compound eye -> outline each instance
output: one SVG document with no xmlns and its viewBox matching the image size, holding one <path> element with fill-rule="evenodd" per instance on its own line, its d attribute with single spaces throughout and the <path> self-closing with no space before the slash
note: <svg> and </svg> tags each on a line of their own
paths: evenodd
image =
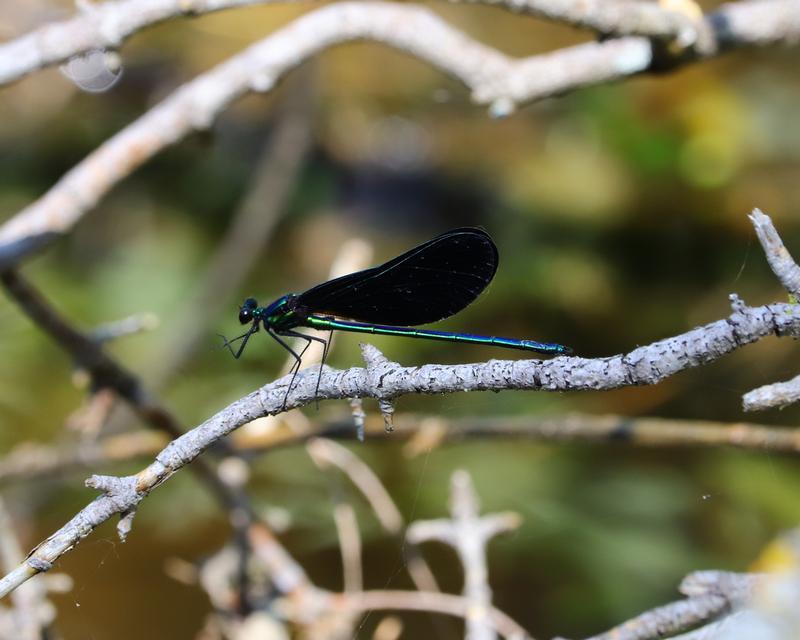
<svg viewBox="0 0 800 640">
<path fill-rule="evenodd" d="M 247 298 L 244 302 L 243 307 L 250 310 L 254 310 L 257 308 L 258 304 L 255 298 L 249 297 L 251 298 Z"/>
<path fill-rule="evenodd" d="M 253 315 L 252 311 L 248 308 L 242 307 L 239 314 L 239 321 L 242 325 L 249 324 L 253 319 Z"/>
</svg>

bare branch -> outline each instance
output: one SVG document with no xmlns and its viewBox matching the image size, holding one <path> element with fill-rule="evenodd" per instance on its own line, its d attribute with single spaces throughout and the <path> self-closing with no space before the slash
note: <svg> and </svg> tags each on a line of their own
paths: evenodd
<svg viewBox="0 0 800 640">
<path fill-rule="evenodd" d="M 689 597 L 712 594 L 722 595 L 734 607 L 741 607 L 752 599 L 755 590 L 764 579 L 766 574 L 754 573 L 742 573 L 714 570 L 706 570 L 692 572 L 684 578 L 679 586 L 679 591 Z"/>
<path fill-rule="evenodd" d="M 486 548 L 490 539 L 499 533 L 511 530 L 519 526 L 522 520 L 518 514 L 512 512 L 479 516 L 479 501 L 470 477 L 466 471 L 460 470 L 454 473 L 451 479 L 450 509 L 452 519 L 445 519 L 415 522 L 409 528 L 407 534 L 409 541 L 417 543 L 429 540 L 437 540 L 455 548 L 464 570 L 464 582 L 463 595 L 470 604 L 466 622 L 466 640 L 495 640 L 495 629 L 488 615 L 491 604 L 491 589 L 488 582 L 488 569 L 486 557 Z"/>
<path fill-rule="evenodd" d="M 119 400 L 117 394 L 109 388 L 102 388 L 91 392 L 85 399 L 83 405 L 69 415 L 65 421 L 66 429 L 80 433 L 82 440 L 90 442 L 96 440 L 109 419 Z M 87 373 L 83 370 L 78 370 L 73 376 L 73 380 L 82 374 Z M 87 375 L 87 384 L 91 384 L 91 378 Z"/>
<path fill-rule="evenodd" d="M 734 2 L 723 5 L 718 11 L 709 15 L 707 19 L 715 32 L 720 51 L 743 46 L 765 46 L 781 43 L 794 46 L 800 42 L 800 4 L 794 0 L 758 0 L 751 2 Z"/>
<path fill-rule="evenodd" d="M 268 527 L 262 523 L 254 522 L 248 529 L 248 538 L 255 556 L 268 568 L 272 582 L 281 592 L 292 596 L 301 602 L 314 597 L 318 590 L 312 583 L 303 569 L 277 540 Z"/>
<path fill-rule="evenodd" d="M 793 454 L 800 453 L 800 429 L 741 422 L 734 423 L 610 415 L 576 414 L 549 416 L 495 416 L 479 418 L 435 418 L 439 428 L 435 441 L 428 443 L 427 448 L 447 442 L 486 438 L 538 442 L 575 442 L 652 447 L 730 447 L 758 451 Z M 0 460 L 0 483 L 20 481 L 72 470 L 94 468 L 100 465 L 154 456 L 168 443 L 163 434 L 153 431 L 138 431 L 106 437 L 96 442 L 81 442 L 71 446 L 22 444 Z M 350 419 L 323 424 L 299 433 L 289 428 L 276 428 L 232 440 L 231 447 L 236 453 L 263 451 L 298 443 L 317 436 L 346 440 L 359 437 Z M 395 430 L 391 438 L 416 439 L 426 428 L 432 418 L 413 414 L 398 414 L 394 420 Z M 372 414 L 365 419 L 365 435 L 372 440 L 387 442 L 383 419 Z M 382 524 L 389 522 L 383 513 Z M 424 590 L 436 590 L 429 586 Z"/>
<path fill-rule="evenodd" d="M 66 174 L 47 193 L 0 227 L 0 269 L 8 267 L 67 231 L 115 185 L 151 157 L 195 130 L 207 128 L 232 101 L 250 91 L 268 92 L 282 76 L 308 58 L 336 44 L 365 39 L 383 43 L 416 56 L 450 74 L 472 89 L 475 101 L 485 104 L 500 102 L 505 110 L 517 103 L 542 98 L 580 86 L 613 80 L 647 69 L 651 59 L 650 44 L 641 37 L 580 45 L 547 55 L 514 60 L 470 38 L 424 8 L 383 3 L 358 3 L 344 2 L 313 11 L 186 84 L 106 142 Z"/>
<path fill-rule="evenodd" d="M 361 537 L 355 512 L 351 504 L 341 500 L 334 505 L 334 519 L 338 534 L 342 559 L 344 591 L 352 593 L 362 591 L 363 587 L 363 577 L 362 548 Z"/>
<path fill-rule="evenodd" d="M 492 361 L 465 365 L 429 365 L 407 368 L 388 361 L 370 369 L 354 368 L 339 371 L 325 368 L 316 394 L 317 372 L 314 367 L 301 372 L 284 403 L 291 376 L 286 376 L 255 391 L 230 405 L 202 424 L 173 441 L 156 456 L 156 461 L 135 476 L 124 480 L 127 490 L 97 498 L 37 549 L 23 565 L 0 581 L 0 597 L 45 568 L 101 524 L 116 514 L 130 512 L 153 490 L 219 440 L 247 422 L 321 400 L 359 397 L 392 398 L 411 393 L 447 393 L 484 390 L 522 389 L 555 391 L 612 389 L 630 385 L 653 384 L 679 371 L 708 363 L 742 346 L 768 335 L 795 335 L 800 329 L 800 321 L 793 305 L 777 304 L 754 308 L 740 307 L 728 318 L 636 350 L 626 355 L 595 359 L 561 357 L 551 360 Z"/>
<path fill-rule="evenodd" d="M 462 365 L 430 365 L 408 368 L 387 360 L 376 348 L 365 346 L 363 350 L 367 367 L 338 371 L 326 368 L 318 378 L 316 368 L 304 370 L 287 395 L 292 376 L 285 376 L 240 399 L 199 426 L 176 439 L 157 455 L 155 462 L 135 476 L 119 479 L 93 477 L 90 482 L 105 492 L 38 548 L 23 564 L 0 581 L 0 598 L 40 571 L 49 569 L 54 561 L 112 515 L 132 513 L 148 493 L 225 436 L 247 422 L 324 399 L 346 399 L 372 397 L 385 404 L 402 395 L 413 393 L 444 393 L 492 390 L 602 390 L 634 385 L 654 384 L 680 371 L 709 363 L 730 352 L 769 335 L 799 335 L 800 324 L 795 305 L 777 304 L 751 308 L 732 295 L 733 313 L 727 318 L 635 350 L 625 355 L 594 359 L 560 357 L 550 360 L 493 361 Z M 13 272 L 5 272 L 2 276 L 4 284 L 30 314 L 34 315 L 42 327 L 62 335 L 62 340 L 73 349 L 86 347 L 87 340 L 60 322 Z"/>
<path fill-rule="evenodd" d="M 158 325 L 158 318 L 155 314 L 149 313 L 140 313 L 115 321 L 104 324 L 95 328 L 91 332 L 90 337 L 93 341 L 101 343 L 107 342 L 131 335 L 146 331 L 153 331 Z"/>
<path fill-rule="evenodd" d="M 743 395 L 743 409 L 746 411 L 754 411 L 787 406 L 800 400 L 800 375 L 784 382 L 775 383 L 757 388 Z"/>
<path fill-rule="evenodd" d="M 465 83 L 478 103 L 491 104 L 495 113 L 506 112 L 518 104 L 598 82 L 606 82 L 652 69 L 658 46 L 640 37 L 624 37 L 524 59 L 512 59 L 473 40 L 424 9 L 394 4 L 345 2 L 313 11 L 181 88 L 78 164 L 43 196 L 0 228 L 0 280 L 25 311 L 91 373 L 93 385 L 120 393 L 146 420 L 175 436 L 150 465 L 132 477 L 92 476 L 86 484 L 102 493 L 0 581 L 0 598 L 44 570 L 101 523 L 119 514 L 118 532 L 125 539 L 138 505 L 154 489 L 245 422 L 320 399 L 376 398 L 389 431 L 394 425 L 395 399 L 409 393 L 449 393 L 467 390 L 601 390 L 656 382 L 685 369 L 705 364 L 768 335 L 800 337 L 796 306 L 781 304 L 750 308 L 734 297 L 733 313 L 727 318 L 619 356 L 598 359 L 560 358 L 550 361 L 500 361 L 452 366 L 401 367 L 367 344 L 364 349 L 365 368 L 324 369 L 317 394 L 317 370 L 301 375 L 286 404 L 288 376 L 260 388 L 182 436 L 179 422 L 144 392 L 138 379 L 105 354 L 99 342 L 73 329 L 9 266 L 73 227 L 113 186 L 154 155 L 194 131 L 208 127 L 231 102 L 249 91 L 268 92 L 284 74 L 310 57 L 336 44 L 362 39 L 384 43 L 422 59 Z M 492 638 L 495 630 L 509 637 L 530 637 L 518 625 L 491 606 L 483 551 L 489 536 L 514 524 L 513 517 L 479 518 L 476 499 L 466 477 L 454 478 L 454 525 L 437 533 L 457 546 L 465 567 L 465 599 L 428 592 L 360 592 L 360 562 L 350 546 L 346 594 L 333 595 L 318 590 L 266 527 L 254 520 L 242 493 L 227 486 L 202 459 L 195 465 L 231 508 L 246 511 L 239 530 L 271 573 L 278 588 L 301 606 L 326 599 L 352 614 L 375 608 L 437 610 L 467 618 L 471 638 Z M 797 42 L 800 35 L 800 2 L 766 0 L 725 5 L 700 23 L 643 2 L 565 2 L 561 0 L 494 0 L 507 6 L 613 34 L 641 34 L 694 47 L 671 60 L 674 66 L 736 46 Z M 121 0 L 86 9 L 85 14 L 0 46 L 0 84 L 92 48 L 118 47 L 127 36 L 146 26 L 177 15 L 255 4 L 257 0 Z M 766 446 L 785 451 L 800 451 L 797 432 L 776 433 L 756 425 L 694 432 L 652 433 L 652 424 L 640 421 L 621 426 L 616 418 L 605 432 L 596 422 L 571 437 L 609 440 L 622 433 L 641 444 L 725 442 L 737 446 Z M 689 599 L 645 614 L 609 634 L 631 639 L 703 622 L 729 610 L 739 599 L 710 573 L 687 585 Z M 800 273 L 767 217 L 755 210 L 752 218 L 775 272 L 793 294 L 800 289 Z M 338 517 L 343 543 L 356 541 L 357 528 L 352 510 Z M 795 400 L 800 377 L 786 385 L 783 397 Z M 571 435 L 541 429 L 541 437 L 564 438 Z M 770 385 L 770 394 L 779 394 L 778 385 Z"/>
<path fill-rule="evenodd" d="M 706 595 L 693 597 L 657 608 L 644 613 L 604 633 L 592 637 L 586 640 L 655 640 L 659 638 L 669 637 L 678 632 L 685 630 L 714 619 L 729 610 L 729 604 L 724 597 L 717 595 Z"/>
<path fill-rule="evenodd" d="M 783 42 L 795 44 L 800 33 L 800 15 L 794 0 L 763 0 L 725 4 L 699 24 L 680 12 L 666 10 L 656 4 L 624 0 L 585 0 L 581 2 L 570 0 L 469 0 L 476 3 L 484 3 L 594 30 L 604 35 L 626 36 L 631 35 L 678 41 L 685 46 L 696 44 L 704 34 L 706 43 L 702 50 L 707 56 L 723 47 L 755 45 L 762 46 Z M 62 63 L 73 57 L 96 50 L 118 49 L 128 37 L 147 27 L 175 17 L 197 15 L 255 4 L 267 4 L 276 0 L 120 0 L 95 6 L 69 19 L 49 24 L 0 46 L 0 84 L 12 82 L 43 67 Z"/>
<path fill-rule="evenodd" d="M 669 40 L 677 39 L 691 45 L 697 38 L 696 31 L 702 27 L 680 12 L 666 10 L 656 3 L 649 3 L 626 0 L 585 0 L 578 2 L 571 0 L 485 0 L 488 5 L 505 6 L 511 9 L 579 27 L 587 28 L 608 36 L 621 36 L 634 35 Z"/>
<path fill-rule="evenodd" d="M 106 354 L 100 345 L 82 334 L 71 326 L 15 271 L 0 272 L 0 280 L 11 295 L 34 322 L 47 333 L 82 366 L 90 372 L 95 388 L 111 388 L 128 402 L 145 421 L 175 438 L 184 431 L 177 419 L 144 391 L 138 379 Z M 92 476 L 85 484 L 104 493 L 39 548 L 15 570 L 10 572 L 0 583 L 3 595 L 37 573 L 50 570 L 54 559 L 70 548 L 100 524 L 115 514 L 119 514 L 118 534 L 123 541 L 130 531 L 139 502 L 164 479 L 149 474 L 142 479 L 131 477 Z M 258 521 L 242 488 L 229 485 L 222 480 L 211 463 L 204 459 L 191 466 L 193 471 L 229 513 L 230 519 L 242 540 L 254 531 L 266 528 Z M 293 564 L 293 575 L 303 572 L 274 540 L 266 560 L 274 560 L 274 564 L 267 564 L 273 574 L 277 575 Z M 218 443 L 217 449 L 227 450 L 227 443 Z"/>
<path fill-rule="evenodd" d="M 52 308 L 42 295 L 16 271 L 0 272 L 0 281 L 8 293 L 28 316 L 63 349 L 73 358 L 74 362 L 89 372 L 93 389 L 111 389 L 127 402 L 140 418 L 152 426 L 165 432 L 174 438 L 180 436 L 185 430 L 176 417 L 145 390 L 137 377 L 107 355 L 100 343 L 94 341 L 74 328 Z M 205 461 L 200 461 L 192 470 L 211 489 L 215 496 L 227 509 L 238 509 L 244 500 L 242 493 L 231 488 L 221 481 L 212 467 Z M 122 513 L 132 511 L 136 505 L 132 503 Z"/>
<path fill-rule="evenodd" d="M 344 592 L 358 592 L 363 590 L 362 542 L 354 507 L 342 497 L 340 483 L 336 482 L 331 487 L 331 492 L 334 503 L 334 510 L 333 515 L 339 539 L 339 543 L 342 560 Z M 330 459 L 329 452 L 342 453 L 333 449 L 334 443 L 318 439 L 311 439 L 306 446 L 306 450 L 315 465 L 321 470 L 329 469 Z M 357 464 L 367 467 L 356 458 Z M 362 475 L 365 470 L 361 469 Z"/>
<path fill-rule="evenodd" d="M 47 628 L 55 618 L 55 609 L 46 596 L 47 585 L 34 582 L 24 585 L 12 594 L 13 608 L 8 618 L 9 630 L 0 623 L 0 636 L 20 640 L 39 640 L 49 634 Z M 4 500 L 0 497 L 0 565 L 5 572 L 11 570 L 25 558 Z M 0 621 L 6 620 L 0 616 Z"/>
<path fill-rule="evenodd" d="M 75 363 L 90 373 L 93 389 L 110 388 L 129 403 L 145 421 L 175 437 L 183 431 L 170 412 L 154 401 L 144 390 L 136 377 L 107 355 L 100 344 L 78 331 L 62 318 L 54 308 L 18 273 L 13 271 L 0 272 L 0 281 L 8 293 L 28 316 L 63 349 L 72 357 Z"/>
<path fill-rule="evenodd" d="M 0 227 L 0 268 L 7 268 L 68 230 L 116 184 L 152 156 L 197 129 L 207 128 L 231 101 L 250 91 L 268 92 L 285 73 L 313 55 L 336 44 L 363 39 L 374 40 L 412 54 L 462 81 L 472 91 L 475 102 L 494 105 L 495 112 L 509 112 L 517 103 L 528 102 L 587 85 L 606 82 L 648 70 L 652 61 L 651 42 L 637 36 L 581 45 L 540 56 L 515 60 L 475 41 L 423 8 L 383 3 L 343 3 L 316 9 L 175 91 L 169 98 L 114 136 L 65 175 L 49 192 Z M 753 4 L 759 16 L 765 13 L 782 16 L 780 30 L 800 33 L 800 11 L 796 3 L 785 0 L 766 0 Z M 708 18 L 712 24 L 719 22 L 729 40 L 734 27 L 746 30 L 751 23 L 740 14 L 748 15 L 740 4 Z M 754 40 L 764 39 L 761 30 Z"/>
<path fill-rule="evenodd" d="M 592 637 L 587 640 L 656 640 L 660 638 L 671 637 L 675 634 L 708 622 L 743 606 L 750 600 L 757 585 L 764 580 L 763 574 L 743 574 L 720 571 L 700 571 L 686 576 L 680 586 L 680 591 L 689 597 L 684 600 L 675 602 L 646 612 L 604 633 Z M 709 635 L 693 636 L 689 634 L 686 638 L 711 638 L 715 636 Z"/>
<path fill-rule="evenodd" d="M 44 67 L 65 62 L 70 58 L 96 49 L 116 49 L 131 35 L 144 28 L 177 16 L 204 13 L 219 9 L 264 3 L 270 0 L 124 0 L 119 2 L 90 5 L 85 2 L 83 11 L 69 19 L 48 24 L 0 46 L 0 84 L 11 82 Z"/>
<path fill-rule="evenodd" d="M 340 594 L 332 596 L 331 608 L 349 610 L 355 612 L 363 612 L 373 610 L 408 610 L 434 612 L 465 618 L 469 615 L 470 602 L 465 598 L 450 594 L 413 591 L 367 591 L 353 594 Z M 487 611 L 488 617 L 496 631 L 506 638 L 517 640 L 533 640 L 526 630 L 505 614 L 491 606 Z"/>
<path fill-rule="evenodd" d="M 374 472 L 359 458 L 343 446 L 329 440 L 318 438 L 314 438 L 308 442 L 306 449 L 316 465 L 323 469 L 329 465 L 334 465 L 349 477 L 351 481 L 367 500 L 382 526 L 388 533 L 398 534 L 404 526 L 403 517 L 389 494 Z"/>
<path fill-rule="evenodd" d="M 773 224 L 771 218 L 756 207 L 749 217 L 753 225 L 771 268 L 784 287 L 795 299 L 800 300 L 800 268 L 789 253 Z"/>
<path fill-rule="evenodd" d="M 674 636 L 669 640 L 725 640 L 732 637 L 748 637 L 747 632 L 749 622 L 753 615 L 752 611 L 745 610 L 733 612 L 718 620 L 711 622 L 691 631 Z"/>
<path fill-rule="evenodd" d="M 606 415 L 569 414 L 561 416 L 488 417 L 450 420 L 438 418 L 443 428 L 443 438 L 448 441 L 457 441 L 472 438 L 522 439 L 534 442 L 580 442 L 629 445 L 644 447 L 717 447 L 724 446 L 770 452 L 800 453 L 800 430 L 747 423 L 724 423 L 720 422 Z M 411 437 L 418 433 L 423 418 L 405 415 L 397 419 L 395 434 L 401 437 Z M 376 438 L 382 437 L 381 422 L 376 418 L 369 423 L 367 435 Z M 345 425 L 340 424 L 336 434 L 327 434 L 332 437 L 340 432 L 346 436 Z"/>
<path fill-rule="evenodd" d="M 406 527 L 404 518 L 388 492 L 372 469 L 357 456 L 341 445 L 325 438 L 314 438 L 307 443 L 307 450 L 317 466 L 334 465 L 345 474 L 366 499 L 384 530 L 402 541 Z M 417 588 L 422 591 L 440 591 L 433 573 L 416 545 L 412 543 L 404 547 L 406 555 L 406 567 Z M 359 436 L 357 430 L 356 437 L 363 441 L 363 436 Z"/>
<path fill-rule="evenodd" d="M 490 105 L 496 114 L 510 113 L 516 104 L 532 101 L 588 85 L 612 81 L 648 70 L 653 62 L 653 47 L 648 39 L 631 36 L 569 48 L 545 55 L 513 59 L 468 37 L 425 9 L 388 3 L 343 3 L 316 9 L 175 91 L 170 97 L 110 139 L 70 171 L 43 196 L 0 227 L 0 268 L 7 268 L 67 231 L 116 184 L 149 158 L 198 129 L 208 128 L 229 103 L 249 91 L 268 92 L 286 72 L 310 57 L 336 44 L 364 39 L 379 42 L 414 55 L 458 79 L 471 89 L 475 102 Z M 795 43 L 800 37 L 800 6 L 793 0 L 762 0 L 724 6 L 705 20 L 710 30 L 717 34 L 718 43 L 707 46 L 704 55 L 716 53 L 720 48 L 748 44 Z M 62 41 L 71 28 L 77 30 L 80 51 L 96 32 L 111 42 L 99 46 L 119 45 L 121 25 L 129 12 L 138 12 L 132 23 L 142 27 L 140 5 L 147 5 L 154 22 L 187 10 L 181 3 L 152 0 L 130 0 L 102 5 L 102 14 L 90 12 L 93 17 L 48 27 L 62 33 L 37 37 L 34 33 L 10 44 L 14 57 L 35 68 L 44 60 L 55 61 L 59 55 L 44 56 L 34 48 L 37 42 Z M 675 66 L 697 57 L 685 53 L 659 62 L 659 67 Z M 599 2 L 587 13 L 600 12 L 599 23 L 606 24 L 611 10 Z M 198 10 L 239 5 L 235 2 L 203 3 Z M 545 1 L 529 0 L 531 7 L 543 12 Z M 566 4 L 549 3 L 560 8 L 554 13 L 570 14 Z M 63 45 L 53 47 L 63 55 Z"/>
<path fill-rule="evenodd" d="M 365 438 L 365 426 L 366 414 L 363 407 L 363 401 L 359 398 L 353 398 L 350 402 L 350 406 L 358 440 L 363 442 Z"/>
<path fill-rule="evenodd" d="M 771 218 L 756 207 L 749 216 L 771 268 L 796 303 L 800 297 L 800 268 L 789 253 L 773 224 Z M 746 412 L 786 406 L 800 400 L 800 375 L 788 381 L 762 386 L 743 395 L 743 407 Z"/>
<path fill-rule="evenodd" d="M 43 445 L 24 443 L 15 448 L 0 461 L 0 482 L 25 480 L 41 476 L 47 476 L 77 468 L 88 468 L 113 462 L 153 456 L 167 444 L 168 440 L 163 432 L 141 430 L 134 432 L 114 435 L 98 440 L 83 440 L 70 446 L 60 443 L 56 445 Z"/>
</svg>

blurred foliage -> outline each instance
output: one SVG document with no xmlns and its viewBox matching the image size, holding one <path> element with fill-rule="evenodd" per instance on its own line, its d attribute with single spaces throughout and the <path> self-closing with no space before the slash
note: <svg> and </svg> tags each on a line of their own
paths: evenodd
<svg viewBox="0 0 800 640">
<path fill-rule="evenodd" d="M 559 341 L 588 357 L 614 354 L 728 315 L 727 293 L 736 292 L 752 305 L 786 298 L 767 266 L 745 214 L 756 205 L 772 215 L 788 246 L 800 255 L 800 120 L 796 50 L 742 52 L 665 75 L 588 89 L 526 107 L 505 120 L 490 120 L 461 87 L 415 59 L 377 46 L 358 43 L 327 52 L 312 64 L 315 144 L 272 239 L 244 285 L 218 294 L 230 299 L 230 316 L 210 319 L 205 344 L 160 393 L 189 426 L 275 376 L 286 355 L 263 337 L 237 363 L 220 350 L 214 334 L 236 332 L 236 303 L 249 294 L 265 299 L 322 281 L 343 240 L 356 236 L 372 241 L 379 261 L 452 226 L 483 224 L 500 247 L 501 267 L 486 296 L 441 328 Z M 797 524 L 800 471 L 793 460 L 749 453 L 652 451 L 599 446 L 536 446 L 492 441 L 448 446 L 409 461 L 389 436 L 384 444 L 351 446 L 378 472 L 408 519 L 440 517 L 446 512 L 448 477 L 458 467 L 471 471 L 486 510 L 518 510 L 525 526 L 491 545 L 491 579 L 497 604 L 539 637 L 587 635 L 671 598 L 682 574 L 706 566 L 744 570 L 775 532 Z M 161 318 L 159 330 L 119 341 L 110 350 L 146 380 L 180 327 L 176 323 L 236 209 L 251 186 L 253 167 L 274 126 L 276 96 L 250 96 L 230 107 L 209 133 L 194 136 L 149 162 L 116 189 L 70 235 L 24 269 L 66 316 L 84 328 L 146 310 Z M 133 38 L 122 50 L 123 76 L 106 94 L 82 93 L 56 70 L 43 71 L 4 89 L 0 109 L 0 210 L 6 219 L 41 194 L 76 162 L 179 85 L 307 9 L 266 5 L 163 24 Z M 192 637 L 208 605 L 202 594 L 166 579 L 161 562 L 170 554 L 192 559 L 214 551 L 226 537 L 224 518 L 187 472 L 181 474 L 146 500 L 129 543 L 120 547 L 109 524 L 59 563 L 77 582 L 75 591 L 59 599 L 64 637 L 135 638 L 160 627 L 167 637 Z M 753 387 L 796 375 L 794 346 L 786 339 L 763 341 L 699 371 L 686 372 L 653 388 L 570 394 L 508 393 L 401 399 L 398 408 L 450 415 L 557 414 L 574 410 L 720 420 L 741 420 L 740 395 Z M 69 360 L 3 298 L 0 312 L 0 445 L 63 439 L 64 420 L 80 405 L 84 391 L 73 387 Z M 338 588 L 341 582 L 329 484 L 298 446 L 254 459 L 253 496 L 262 507 L 281 506 L 292 516 L 285 543 L 320 585 Z M 587 34 L 489 8 L 432 4 L 432 9 L 475 37 L 514 55 L 530 55 L 588 39 Z M 23 533 L 29 547 L 60 524 L 93 495 L 71 476 L 13 488 L 11 497 L 29 523 Z M 368 587 L 409 586 L 397 545 L 386 541 L 368 510 L 353 493 L 365 534 Z M 490 349 L 384 338 L 374 341 L 389 357 L 408 364 L 515 357 Z M 19 34 L 72 5 L 0 2 L 0 34 Z M 453 554 L 433 546 L 429 554 L 443 585 L 457 592 L 462 580 Z M 330 364 L 344 367 L 360 364 L 357 336 L 339 335 Z M 763 421 L 793 426 L 799 413 L 793 409 L 756 416 Z M 313 421 L 347 414 L 345 402 L 306 412 Z M 190 310 L 197 322 L 207 322 L 200 308 Z M 430 622 L 413 618 L 424 634 Z"/>
</svg>

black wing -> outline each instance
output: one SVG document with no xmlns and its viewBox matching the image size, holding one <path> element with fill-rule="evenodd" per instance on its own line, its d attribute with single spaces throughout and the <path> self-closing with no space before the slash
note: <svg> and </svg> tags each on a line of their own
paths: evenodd
<svg viewBox="0 0 800 640">
<path fill-rule="evenodd" d="M 298 305 L 313 313 L 323 313 L 369 323 L 408 326 L 430 323 L 450 316 L 465 308 L 482 292 L 492 279 L 497 269 L 498 257 L 496 246 L 484 230 L 475 228 L 458 228 L 443 234 L 381 265 L 322 283 L 298 296 Z"/>
</svg>

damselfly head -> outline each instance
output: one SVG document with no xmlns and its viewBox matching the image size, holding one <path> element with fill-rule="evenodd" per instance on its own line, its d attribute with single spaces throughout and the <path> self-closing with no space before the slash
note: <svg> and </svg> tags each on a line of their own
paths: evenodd
<svg viewBox="0 0 800 640">
<path fill-rule="evenodd" d="M 255 316 L 255 312 L 258 307 L 257 301 L 253 298 L 247 298 L 240 308 L 239 317 L 239 322 L 243 325 L 251 323 Z"/>
</svg>

